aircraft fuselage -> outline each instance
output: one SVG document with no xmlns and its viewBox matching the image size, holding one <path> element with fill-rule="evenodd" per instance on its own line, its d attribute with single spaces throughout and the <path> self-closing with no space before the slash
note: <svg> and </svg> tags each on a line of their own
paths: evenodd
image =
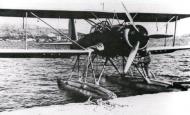
<svg viewBox="0 0 190 115">
<path fill-rule="evenodd" d="M 142 34 L 140 34 L 134 30 L 134 29 L 129 26 L 124 27 L 121 25 L 115 25 L 117 26 L 113 26 L 109 29 L 105 29 L 101 31 L 95 31 L 90 33 L 86 35 L 82 38 L 77 41 L 77 43 L 86 48 L 92 46 L 102 43 L 104 46 L 104 50 L 99 52 L 98 53 L 98 54 L 106 57 L 124 56 L 128 56 L 132 48 L 138 40 L 139 42 L 140 40 L 140 49 L 144 49 L 146 47 L 148 40 L 149 39 L 141 35 L 144 34 L 148 34 L 145 28 L 139 25 L 137 25 L 137 27 L 141 33 Z M 73 44 L 72 47 L 74 49 L 79 49 L 79 47 L 78 46 Z"/>
</svg>

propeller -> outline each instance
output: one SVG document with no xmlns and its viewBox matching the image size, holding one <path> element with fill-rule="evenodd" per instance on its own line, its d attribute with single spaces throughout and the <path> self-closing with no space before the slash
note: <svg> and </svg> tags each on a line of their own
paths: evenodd
<svg viewBox="0 0 190 115">
<path fill-rule="evenodd" d="M 159 38 L 157 39 L 162 38 L 166 38 L 173 37 L 173 35 L 161 34 L 153 34 L 146 37 L 151 38 Z"/>
<path fill-rule="evenodd" d="M 139 50 L 140 43 L 141 42 L 137 41 L 136 45 L 133 47 L 128 57 L 127 62 L 125 66 L 124 72 L 127 73 L 127 72 L 132 64 L 133 61 L 136 55 L 138 50 Z M 122 1 L 121 2 L 121 3 L 125 11 L 125 13 L 129 20 L 131 24 L 138 33 L 139 31 L 139 30 L 136 26 L 133 20 L 133 19 L 127 9 Z"/>
<path fill-rule="evenodd" d="M 125 11 L 125 13 L 128 18 L 130 22 L 130 23 L 134 29 L 135 30 L 134 32 L 132 28 L 131 33 L 134 34 L 136 33 L 136 36 L 134 37 L 141 38 L 156 38 L 154 39 L 163 38 L 168 38 L 174 36 L 172 35 L 158 34 L 154 34 L 150 35 L 146 34 L 145 35 L 146 31 L 143 31 L 143 34 L 142 31 L 142 27 L 141 29 L 138 25 L 138 29 L 133 20 L 133 19 L 127 9 L 123 2 L 121 0 L 121 3 Z M 127 73 L 129 69 L 132 64 L 133 60 L 134 60 L 137 53 L 140 48 L 140 41 L 142 45 L 142 42 L 143 44 L 142 39 L 136 39 L 136 44 L 134 45 L 133 46 L 131 51 L 128 57 L 127 62 L 125 66 L 124 72 Z M 127 37 L 125 37 L 125 38 L 127 42 Z M 145 27 L 143 30 L 146 30 Z"/>
<path fill-rule="evenodd" d="M 127 73 L 127 72 L 132 64 L 133 61 L 136 55 L 139 48 L 140 42 L 138 41 L 136 45 L 134 46 L 136 47 L 133 47 L 128 57 L 127 62 L 125 66 L 124 72 Z"/>
<path fill-rule="evenodd" d="M 139 31 L 135 24 L 134 23 L 133 19 L 127 9 L 122 1 L 121 0 L 121 5 L 122 3 L 124 10 L 125 8 L 125 13 L 133 27 L 135 28 L 135 30 L 139 32 Z"/>
</svg>

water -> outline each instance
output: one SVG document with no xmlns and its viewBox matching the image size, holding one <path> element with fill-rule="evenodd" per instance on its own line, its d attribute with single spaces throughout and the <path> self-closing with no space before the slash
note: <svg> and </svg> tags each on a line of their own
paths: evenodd
<svg viewBox="0 0 190 115">
<path fill-rule="evenodd" d="M 158 75 L 163 76 L 165 77 L 163 78 L 167 78 L 172 81 L 175 80 L 186 80 L 190 78 L 190 50 L 180 50 L 182 51 L 178 51 L 168 54 L 162 54 L 151 56 L 152 57 L 151 59 L 152 61 L 150 65 L 152 71 Z"/>
<path fill-rule="evenodd" d="M 63 59 L 0 59 L 0 92 L 0 111 L 25 107 L 39 106 L 57 104 L 63 104 L 68 102 L 71 100 L 69 97 L 65 97 L 64 95 L 65 94 L 60 92 L 57 86 L 55 76 L 62 76 L 68 73 L 64 71 L 70 66 L 65 63 Z M 64 60 L 68 62 L 71 60 Z"/>
</svg>

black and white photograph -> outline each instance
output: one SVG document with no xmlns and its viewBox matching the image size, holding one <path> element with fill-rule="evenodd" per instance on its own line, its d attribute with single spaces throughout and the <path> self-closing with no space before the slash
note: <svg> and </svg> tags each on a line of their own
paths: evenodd
<svg viewBox="0 0 190 115">
<path fill-rule="evenodd" d="M 190 115 L 190 22 L 190 1 L 186 0 L 0 0 L 0 115 Z"/>
</svg>

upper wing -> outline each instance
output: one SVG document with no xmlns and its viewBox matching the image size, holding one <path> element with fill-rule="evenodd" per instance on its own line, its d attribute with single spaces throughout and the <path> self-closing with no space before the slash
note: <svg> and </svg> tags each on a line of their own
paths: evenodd
<svg viewBox="0 0 190 115">
<path fill-rule="evenodd" d="M 87 55 L 92 51 L 88 50 L 52 50 L 48 49 L 44 50 L 31 49 L 27 50 L 23 49 L 1 49 L 0 52 L 0 57 L 3 58 L 67 58 L 71 56 L 82 55 Z"/>
<path fill-rule="evenodd" d="M 179 46 L 171 47 L 173 46 L 169 47 L 157 47 L 147 48 L 147 52 L 150 52 L 152 54 L 160 54 L 167 53 L 171 53 L 178 50 L 185 50 L 190 49 L 190 46 Z"/>
<path fill-rule="evenodd" d="M 28 17 L 34 17 L 29 13 L 32 12 L 38 15 L 39 17 L 44 18 L 70 18 L 81 19 L 98 18 L 113 18 L 116 14 L 118 19 L 129 21 L 125 13 L 123 12 L 116 12 L 96 11 L 81 11 L 63 10 L 46 10 L 28 9 L 6 9 L 0 8 L 0 16 L 20 17 L 25 17 L 27 11 L 28 13 Z M 164 13 L 146 13 L 136 12 L 132 12 L 130 13 L 132 17 L 136 17 L 134 19 L 135 22 L 157 22 L 155 21 L 162 22 L 166 22 L 172 19 L 171 21 L 175 21 L 176 20 L 171 18 L 174 16 L 178 16 L 178 20 L 179 19 L 190 17 L 190 14 L 180 14 L 170 13 L 172 14 Z M 96 17 L 94 16 L 95 14 L 96 16 Z"/>
<path fill-rule="evenodd" d="M 67 0 L 47 0 L 49 1 L 43 0 L 1 0 L 0 3 L 0 16 L 26 17 L 25 16 L 27 11 L 29 15 L 29 17 L 32 17 L 29 12 L 32 12 L 38 15 L 39 17 L 44 18 L 73 18 L 77 19 L 98 18 L 113 18 L 113 17 L 128 21 L 123 8 L 121 4 L 121 1 L 109 0 L 89 0 L 73 0 L 75 1 Z M 145 1 L 131 0 L 126 0 L 124 4 L 125 4 L 131 15 L 134 19 L 135 22 L 166 22 L 170 20 L 173 16 L 179 16 L 178 20 L 179 19 L 185 18 L 190 16 L 188 1 L 184 2 L 185 1 L 172 1 L 172 4 L 166 0 Z M 104 10 L 102 10 L 101 5 L 102 3 L 106 3 L 103 5 L 105 5 Z M 184 6 L 182 7 L 178 7 L 179 5 Z M 176 19 L 174 19 L 170 21 L 174 21 Z M 113 10 L 115 9 L 116 11 Z"/>
</svg>

